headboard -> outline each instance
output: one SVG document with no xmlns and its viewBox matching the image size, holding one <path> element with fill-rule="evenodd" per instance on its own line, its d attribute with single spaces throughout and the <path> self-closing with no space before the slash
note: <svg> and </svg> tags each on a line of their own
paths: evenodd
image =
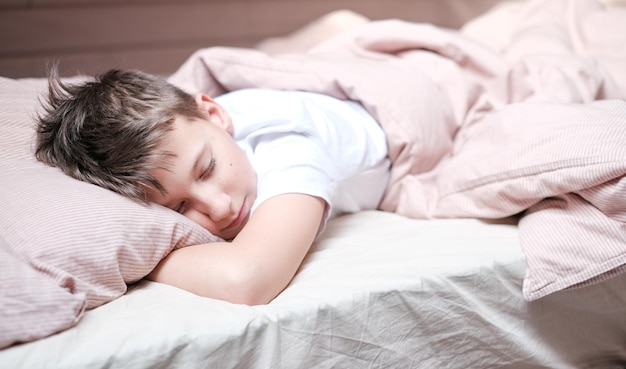
<svg viewBox="0 0 626 369">
<path fill-rule="evenodd" d="M 371 19 L 394 18 L 431 23 L 448 27 L 457 27 L 495 4 L 497 0 L 190 0 L 4 0 L 0 4 L 0 75 L 13 78 L 45 76 L 48 63 L 53 60 L 60 61 L 59 69 L 62 75 L 91 74 L 113 67 L 124 68 L 138 68 L 151 73 L 164 74 L 172 73 L 195 49 L 215 45 L 250 47 L 267 37 L 285 34 L 333 10 L 350 9 Z"/>
</svg>

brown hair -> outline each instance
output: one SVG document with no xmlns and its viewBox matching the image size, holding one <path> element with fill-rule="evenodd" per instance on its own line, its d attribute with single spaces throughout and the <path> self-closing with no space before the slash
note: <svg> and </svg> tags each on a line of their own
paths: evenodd
<svg viewBox="0 0 626 369">
<path fill-rule="evenodd" d="M 71 177 L 103 187 L 131 198 L 147 202 L 147 190 L 151 187 L 163 192 L 163 187 L 149 172 L 157 167 L 158 158 L 169 154 L 159 150 L 158 145 L 162 136 L 171 130 L 175 117 L 202 118 L 201 112 L 197 108 L 193 97 L 159 77 L 137 71 L 110 70 L 89 81 L 77 84 L 66 84 L 61 81 L 55 67 L 49 73 L 49 93 L 44 112 L 38 116 L 36 158 L 49 165 L 58 167 Z"/>
</svg>

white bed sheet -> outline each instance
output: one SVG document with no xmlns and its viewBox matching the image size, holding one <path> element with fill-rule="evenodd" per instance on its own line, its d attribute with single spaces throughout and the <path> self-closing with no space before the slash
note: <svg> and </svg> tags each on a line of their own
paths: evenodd
<svg viewBox="0 0 626 369">
<path fill-rule="evenodd" d="M 142 281 L 121 298 L 88 312 L 76 327 L 48 338 L 0 351 L 0 368 L 468 368 L 624 368 L 626 361 L 626 279 L 623 275 L 597 285 L 554 294 L 534 302 L 524 301 L 521 289 L 525 266 L 514 219 L 499 223 L 468 219 L 440 220 L 410 220 L 394 214 L 371 211 L 341 217 L 332 221 L 322 238 L 314 246 L 291 285 L 269 305 L 249 307 L 199 297 L 166 285 Z"/>
</svg>

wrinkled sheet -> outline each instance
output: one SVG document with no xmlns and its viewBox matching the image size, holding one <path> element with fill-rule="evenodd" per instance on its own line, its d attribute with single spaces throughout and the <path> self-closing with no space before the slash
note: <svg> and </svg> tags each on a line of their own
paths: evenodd
<svg viewBox="0 0 626 369">
<path fill-rule="evenodd" d="M 391 179 L 380 209 L 416 218 L 442 218 L 463 217 L 500 218 L 524 212 L 520 227 L 521 244 L 529 260 L 529 271 L 525 279 L 524 292 L 529 301 L 565 288 L 603 280 L 622 271 L 626 262 L 624 222 L 626 218 L 625 174 L 626 170 L 626 50 L 626 11 L 589 0 L 533 0 L 520 5 L 515 12 L 493 12 L 459 31 L 395 20 L 374 21 L 322 43 L 305 53 L 270 55 L 255 50 L 217 47 L 196 51 L 169 80 L 188 91 L 217 95 L 232 90 L 257 86 L 314 91 L 361 102 L 379 121 L 387 133 L 392 168 Z M 545 249 L 553 247 L 547 252 L 557 260 L 546 260 Z"/>
<path fill-rule="evenodd" d="M 283 293 L 268 305 L 248 307 L 200 297 L 163 284 L 145 281 L 131 287 L 128 293 L 116 300 L 88 312 L 76 327 L 45 339 L 0 351 L 0 367 L 25 369 L 116 368 L 212 368 L 286 368 L 411 368 L 415 369 L 522 368 L 576 369 L 585 368 L 622 369 L 626 360 L 626 347 L 622 344 L 626 333 L 626 274 L 592 286 L 553 294 L 537 301 L 528 302 L 522 297 L 521 286 L 525 264 L 519 244 L 515 219 L 495 223 L 469 219 L 414 220 L 386 212 L 370 211 L 331 220 L 327 230 L 308 255 L 296 277 Z"/>
</svg>

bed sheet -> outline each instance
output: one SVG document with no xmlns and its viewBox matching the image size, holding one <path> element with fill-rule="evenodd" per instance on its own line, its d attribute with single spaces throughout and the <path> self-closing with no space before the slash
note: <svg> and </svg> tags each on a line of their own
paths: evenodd
<svg viewBox="0 0 626 369">
<path fill-rule="evenodd" d="M 45 339 L 0 351 L 0 368 L 408 368 L 623 368 L 626 361 L 626 279 L 622 276 L 585 288 L 560 292 L 532 302 L 524 300 L 521 289 L 526 264 L 519 243 L 515 218 L 500 222 L 471 219 L 415 220 L 384 212 L 371 211 L 335 218 L 308 255 L 296 277 L 284 292 L 268 305 L 248 307 L 200 297 L 166 285 L 144 281 L 132 286 L 127 295 L 88 312 L 76 327 Z"/>
</svg>

